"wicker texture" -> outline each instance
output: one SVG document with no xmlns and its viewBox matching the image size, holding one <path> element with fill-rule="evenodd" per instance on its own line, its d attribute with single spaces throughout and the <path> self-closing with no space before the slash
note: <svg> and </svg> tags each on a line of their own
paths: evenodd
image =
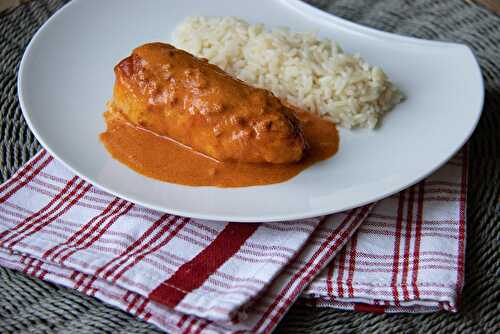
<svg viewBox="0 0 500 334">
<path fill-rule="evenodd" d="M 433 0 L 386 0 L 382 1 L 362 0 L 308 0 L 313 5 L 347 19 L 382 30 L 423 38 L 464 43 L 472 47 L 481 65 L 487 89 L 484 113 L 478 127 L 470 142 L 470 167 L 465 285 L 461 309 L 458 314 L 441 313 L 417 315 L 376 315 L 294 306 L 276 331 L 284 333 L 358 333 L 362 332 L 389 333 L 500 333 L 500 280 L 500 152 L 499 147 L 500 107 L 500 17 L 480 6 L 460 0 L 437 1 Z M 146 333 L 159 332 L 156 328 L 110 306 L 71 290 L 52 285 L 4 268 L 0 268 L 0 332 L 33 333 L 69 332 L 74 333 Z M 0 181 L 4 181 L 11 175 L 40 148 L 21 115 L 16 90 L 16 74 L 22 53 L 33 34 L 65 1 L 59 0 L 39 0 L 0 13 Z"/>
</svg>

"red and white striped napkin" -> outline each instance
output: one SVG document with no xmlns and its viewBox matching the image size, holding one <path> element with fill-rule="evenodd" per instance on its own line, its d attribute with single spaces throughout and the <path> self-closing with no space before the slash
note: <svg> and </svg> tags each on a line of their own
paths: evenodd
<svg viewBox="0 0 500 334">
<path fill-rule="evenodd" d="M 465 242 L 466 199 L 467 191 L 467 158 L 465 148 L 439 170 L 418 184 L 379 202 L 343 249 L 318 276 L 302 295 L 313 305 L 343 309 L 381 313 L 386 312 L 430 312 L 442 310 L 456 312 L 463 286 Z"/>
<path fill-rule="evenodd" d="M 302 293 L 307 301 L 326 306 L 378 311 L 427 311 L 440 308 L 454 311 L 463 280 L 464 222 L 466 178 L 465 154 L 459 154 L 445 167 L 426 181 L 396 196 L 374 204 L 331 216 L 281 223 L 244 224 L 211 222 L 169 215 L 135 205 L 101 191 L 75 176 L 45 152 L 41 152 L 0 187 L 0 264 L 40 278 L 79 290 L 125 310 L 155 324 L 171 333 L 201 333 L 270 332 Z M 345 251 L 332 262 L 336 254 L 349 240 L 364 220 L 363 225 Z"/>
</svg>

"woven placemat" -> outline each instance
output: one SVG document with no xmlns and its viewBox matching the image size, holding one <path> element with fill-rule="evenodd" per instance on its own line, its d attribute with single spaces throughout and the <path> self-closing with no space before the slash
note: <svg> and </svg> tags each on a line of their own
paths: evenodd
<svg viewBox="0 0 500 334">
<path fill-rule="evenodd" d="M 484 8 L 462 0 L 437 1 L 433 0 L 404 1 L 400 0 L 345 0 L 333 1 L 309 0 L 313 5 L 350 20 L 379 29 L 422 38 L 460 42 L 472 47 L 481 65 L 486 84 L 486 97 L 484 113 L 470 143 L 470 164 L 465 285 L 461 309 L 458 314 L 440 313 L 416 315 L 376 315 L 294 306 L 279 326 L 277 333 L 438 333 L 499 333 L 500 269 L 500 232 L 500 135 L 500 17 Z M 152 333 L 160 330 L 121 311 L 72 290 L 49 284 L 10 270 L 0 267 L 0 332 L 33 333 L 104 333 Z M 0 13 L 0 170 L 2 183 L 41 148 L 22 117 L 17 98 L 16 75 L 22 53 L 33 34 L 65 1 L 59 0 L 33 1 Z"/>
</svg>

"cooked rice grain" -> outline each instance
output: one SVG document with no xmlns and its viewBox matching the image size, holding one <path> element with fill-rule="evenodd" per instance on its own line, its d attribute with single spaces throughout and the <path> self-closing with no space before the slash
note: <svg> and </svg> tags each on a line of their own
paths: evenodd
<svg viewBox="0 0 500 334">
<path fill-rule="evenodd" d="M 174 34 L 174 45 L 197 56 L 206 58 L 229 73 L 250 84 L 270 90 L 277 96 L 301 108 L 328 117 L 344 128 L 363 127 L 374 128 L 384 113 L 388 111 L 401 101 L 402 96 L 379 67 L 370 65 L 357 55 L 346 54 L 335 42 L 327 39 L 319 40 L 314 33 L 297 33 L 284 29 L 274 29 L 268 32 L 263 25 L 251 25 L 240 19 L 229 17 L 218 18 L 198 17 L 190 17 L 178 26 Z"/>
</svg>

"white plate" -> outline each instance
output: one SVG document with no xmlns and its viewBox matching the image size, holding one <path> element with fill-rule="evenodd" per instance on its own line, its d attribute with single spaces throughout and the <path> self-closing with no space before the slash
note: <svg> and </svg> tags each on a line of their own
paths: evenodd
<svg viewBox="0 0 500 334">
<path fill-rule="evenodd" d="M 247 222 L 288 220 L 332 213 L 358 206 L 380 199 L 415 183 L 446 162 L 466 141 L 474 129 L 481 113 L 483 98 L 483 82 L 478 65 L 470 49 L 463 45 L 425 41 L 381 32 L 354 24 L 327 14 L 296 0 L 271 0 L 249 1 L 219 0 L 215 1 L 189 0 L 177 1 L 155 0 L 74 0 L 52 17 L 36 34 L 25 53 L 19 71 L 19 96 L 24 116 L 37 138 L 49 152 L 80 176 L 95 185 L 121 197 L 148 207 L 176 214 L 198 218 Z M 275 185 L 230 189 L 207 187 L 189 187 L 159 182 L 139 175 L 111 158 L 98 140 L 98 134 L 105 129 L 102 114 L 111 95 L 114 79 L 113 66 L 140 44 L 153 41 L 169 41 L 176 25 L 189 15 L 237 16 L 253 23 L 261 22 L 269 26 L 287 26 L 297 31 L 317 30 L 321 36 L 326 36 L 339 42 L 348 53 L 358 52 L 370 63 L 380 65 L 407 96 L 407 100 L 386 116 L 380 130 L 340 131 L 341 143 L 339 152 L 331 159 L 313 166 L 288 182 Z"/>
</svg>

